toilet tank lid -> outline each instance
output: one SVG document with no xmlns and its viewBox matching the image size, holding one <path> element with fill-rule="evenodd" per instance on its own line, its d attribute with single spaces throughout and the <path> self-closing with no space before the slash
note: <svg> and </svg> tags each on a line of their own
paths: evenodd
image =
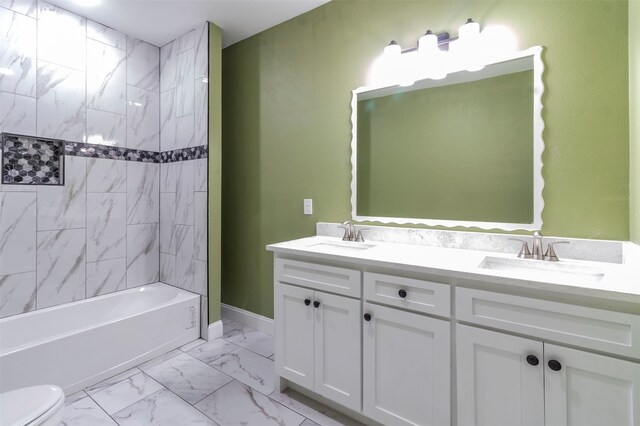
<svg viewBox="0 0 640 426">
<path fill-rule="evenodd" d="M 39 385 L 0 393 L 0 425 L 7 426 L 22 426 L 34 421 L 58 404 L 62 398 L 64 401 L 64 393 L 60 387 L 52 385 Z"/>
</svg>

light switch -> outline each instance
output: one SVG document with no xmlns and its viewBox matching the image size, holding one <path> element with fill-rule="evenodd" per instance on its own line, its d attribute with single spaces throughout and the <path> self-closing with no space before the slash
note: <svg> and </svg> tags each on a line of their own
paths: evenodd
<svg viewBox="0 0 640 426">
<path fill-rule="evenodd" d="M 312 199 L 304 199 L 304 214 L 307 215 L 312 215 L 313 213 L 313 204 Z"/>
</svg>

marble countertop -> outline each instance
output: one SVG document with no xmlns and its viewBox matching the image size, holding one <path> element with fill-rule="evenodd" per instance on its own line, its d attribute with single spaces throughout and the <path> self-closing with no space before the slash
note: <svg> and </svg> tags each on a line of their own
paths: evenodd
<svg viewBox="0 0 640 426">
<path fill-rule="evenodd" d="M 342 242 L 340 238 L 323 236 L 314 236 L 306 238 L 268 245 L 267 250 L 277 253 L 304 256 L 330 261 L 352 262 L 361 264 L 450 277 L 550 292 L 599 298 L 614 301 L 640 304 L 640 264 L 619 264 L 600 262 L 573 260 L 561 260 L 557 265 L 575 270 L 603 274 L 602 278 L 596 279 L 578 274 L 562 273 L 556 274 L 552 273 L 542 277 L 534 270 L 505 270 L 487 269 L 481 266 L 487 257 L 500 262 L 545 262 L 542 268 L 555 268 L 544 261 L 521 260 L 514 254 L 478 250 L 456 249 L 377 241 L 362 243 Z M 355 249 L 359 245 L 365 249 Z"/>
</svg>

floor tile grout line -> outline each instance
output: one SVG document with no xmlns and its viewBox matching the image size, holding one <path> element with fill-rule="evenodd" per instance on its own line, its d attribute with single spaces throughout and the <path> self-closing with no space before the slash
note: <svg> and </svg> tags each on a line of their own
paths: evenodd
<svg viewBox="0 0 640 426">
<path fill-rule="evenodd" d="M 304 423 L 305 420 L 313 421 L 307 418 L 306 416 L 299 412 L 275 400 L 268 395 L 266 395 L 258 390 L 244 383 L 237 379 L 233 378 L 233 380 L 229 382 L 210 394 L 198 401 L 198 403 L 209 397 L 214 394 L 226 387 L 230 385 L 234 382 L 238 382 L 242 386 L 248 388 L 253 391 L 257 392 L 261 395 L 267 397 L 270 402 L 273 403 L 301 416 L 303 419 L 300 424 Z M 194 403 L 194 405 L 195 408 L 202 412 L 197 406 L 196 408 Z M 275 390 L 272 392 L 270 393 L 275 393 Z M 203 412 L 203 414 L 207 414 Z"/>
<path fill-rule="evenodd" d="M 219 425 L 215 420 L 199 409 L 195 405 L 219 390 L 231 382 L 227 383 L 204 397 L 200 400 L 193 404 L 186 400 L 178 394 L 168 387 L 163 385 L 164 389 L 162 389 L 140 400 L 141 401 L 163 390 L 167 390 L 177 397 L 189 406 L 195 409 L 204 415 L 209 419 L 213 421 L 215 425 Z M 232 381 L 236 380 L 232 378 Z M 129 407 L 125 407 L 124 409 Z"/>
<path fill-rule="evenodd" d="M 230 341 L 229 339 L 223 336 L 219 338 L 231 344 L 233 344 L 239 347 L 240 348 L 248 350 L 256 354 L 268 359 L 272 361 L 269 357 L 273 355 L 274 353 L 268 356 L 262 355 L 264 354 L 259 353 L 252 349 L 248 347 L 241 345 L 241 344 Z"/>
<path fill-rule="evenodd" d="M 93 385 L 84 388 L 80 390 L 84 391 L 87 395 L 91 396 L 93 394 L 98 393 L 116 384 L 118 384 L 125 380 L 126 380 L 133 376 L 138 374 L 143 371 L 136 366 L 130 368 L 125 370 L 122 372 L 109 377 Z M 92 386 L 95 386 L 108 380 L 119 375 L 131 370 L 135 368 L 139 371 L 138 372 L 131 375 L 132 376 L 125 377 L 104 387 L 97 391 L 90 393 L 86 391 Z"/>
<path fill-rule="evenodd" d="M 106 414 L 116 425 L 120 425 L 112 416 L 112 415 L 107 412 L 92 396 L 92 395 L 87 394 L 90 399 L 98 406 L 100 410 Z"/>
<path fill-rule="evenodd" d="M 228 374 L 219 370 L 212 366 L 190 355 L 185 352 L 182 352 L 189 356 L 194 360 L 203 364 L 221 373 L 227 377 L 228 377 L 232 380 L 224 384 L 224 385 L 210 393 L 196 402 L 192 403 L 183 398 L 167 386 L 160 382 L 152 376 L 148 374 L 143 370 L 141 370 L 142 372 L 160 384 L 166 389 L 170 391 L 181 399 L 188 404 L 195 407 L 195 403 L 196 404 L 219 390 L 220 389 L 233 381 L 238 381 Z M 158 364 L 153 366 L 154 367 L 172 359 L 176 357 L 172 357 Z"/>
<path fill-rule="evenodd" d="M 130 404 L 125 407 L 122 408 L 113 414 L 113 417 L 114 416 L 139 402 L 151 397 L 165 390 L 172 392 L 168 389 L 163 385 L 162 384 L 162 389 L 160 389 L 150 394 L 145 397 Z M 96 400 L 96 404 L 102 409 L 106 412 L 103 407 L 99 405 Z M 107 413 L 113 419 L 114 419 L 119 426 L 120 423 Z"/>
<path fill-rule="evenodd" d="M 202 412 L 201 410 L 194 406 L 197 404 L 201 402 L 205 399 L 209 397 L 234 382 L 237 382 L 242 383 L 233 377 L 226 375 L 232 379 L 232 380 L 226 383 L 217 389 L 191 405 L 195 408 Z M 203 412 L 203 414 L 205 414 L 206 415 L 207 414 Z M 208 414 L 207 417 L 209 417 Z"/>
<path fill-rule="evenodd" d="M 104 388 L 99 391 L 92 394 L 86 394 L 92 398 L 106 413 L 106 409 L 100 405 L 98 401 L 93 398 L 93 394 L 94 395 L 123 382 L 124 381 L 130 379 L 134 376 L 139 375 L 137 374 L 142 374 L 164 388 L 167 388 L 163 384 L 158 381 L 151 376 L 147 374 L 143 371 L 136 367 L 133 367 L 138 369 L 140 372 L 132 375 L 124 379 L 114 383 L 109 386 Z M 146 398 L 151 395 L 145 397 L 128 405 L 120 410 L 118 412 L 142 400 Z M 157 391 L 152 393 L 156 393 Z"/>
<path fill-rule="evenodd" d="M 246 387 L 253 391 L 257 392 L 261 395 L 266 396 L 270 401 L 303 417 L 301 424 L 308 419 L 304 415 L 274 400 L 267 395 L 252 387 L 244 383 L 239 380 L 232 377 L 232 381 L 227 383 L 215 391 L 203 398 L 192 406 L 204 414 L 208 417 L 215 421 L 214 419 L 209 416 L 197 407 L 194 405 L 211 396 L 226 387 L 230 385 L 234 382 L 238 382 L 241 386 Z"/>
<path fill-rule="evenodd" d="M 273 398 L 270 396 L 277 392 L 281 393 L 275 390 L 274 391 L 270 393 L 270 394 L 266 396 L 272 401 L 279 404 L 300 415 L 306 419 L 313 421 L 304 415 L 304 414 L 297 410 L 292 407 L 287 406 L 277 401 Z M 318 411 L 310 407 L 307 407 L 315 411 Z M 322 414 L 324 413 L 319 413 Z"/>
</svg>

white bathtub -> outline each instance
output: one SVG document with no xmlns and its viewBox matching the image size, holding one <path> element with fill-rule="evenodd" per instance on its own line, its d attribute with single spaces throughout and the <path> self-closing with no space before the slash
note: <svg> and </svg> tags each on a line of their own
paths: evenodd
<svg viewBox="0 0 640 426">
<path fill-rule="evenodd" d="M 160 283 L 149 285 L 76 302 L 0 319 L 0 392 L 38 384 L 52 384 L 60 386 L 68 395 L 198 338 L 200 330 L 200 296 Z"/>
</svg>

